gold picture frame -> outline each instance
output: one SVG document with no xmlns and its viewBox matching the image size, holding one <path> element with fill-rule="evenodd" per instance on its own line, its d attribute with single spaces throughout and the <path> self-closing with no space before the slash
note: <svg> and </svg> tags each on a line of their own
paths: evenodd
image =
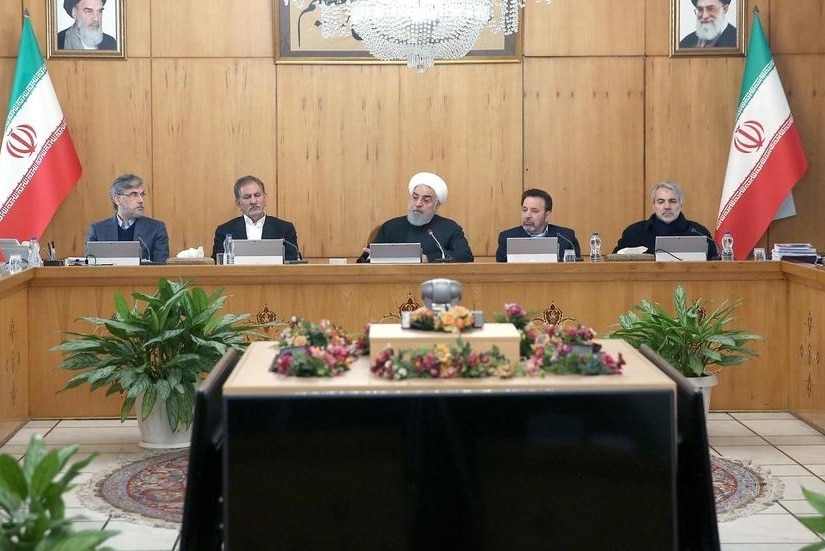
<svg viewBox="0 0 825 551">
<path fill-rule="evenodd" d="M 47 58 L 102 58 L 125 59 L 125 21 L 124 0 L 98 0 L 103 6 L 101 21 L 101 26 L 103 33 L 103 41 L 99 44 L 98 49 L 86 49 L 82 47 L 67 47 L 67 34 L 75 24 L 75 20 L 71 13 L 77 13 L 75 9 L 84 9 L 88 17 L 101 17 L 93 12 L 98 8 L 95 0 L 46 0 L 47 54 Z"/>
<path fill-rule="evenodd" d="M 283 0 L 273 0 L 275 61 L 279 64 L 365 64 L 380 63 L 399 64 L 405 61 L 382 61 L 375 58 L 367 51 L 360 40 L 354 36 L 327 39 L 322 37 L 317 21 L 317 5 L 325 0 L 306 0 L 304 8 L 296 8 L 294 1 L 285 6 Z M 474 49 L 463 58 L 456 60 L 435 61 L 438 63 L 519 62 L 521 55 L 521 33 L 504 36 L 485 29 Z"/>
<path fill-rule="evenodd" d="M 745 52 L 745 26 L 746 0 L 671 0 L 670 43 L 670 56 L 743 56 Z M 704 43 L 696 34 L 697 22 L 700 16 L 713 18 L 722 17 L 721 21 L 725 24 L 721 33 L 714 39 Z"/>
</svg>

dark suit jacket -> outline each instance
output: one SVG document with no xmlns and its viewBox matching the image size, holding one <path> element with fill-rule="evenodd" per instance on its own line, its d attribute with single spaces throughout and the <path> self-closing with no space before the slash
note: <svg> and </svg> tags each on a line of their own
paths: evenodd
<svg viewBox="0 0 825 551">
<path fill-rule="evenodd" d="M 578 259 L 581 255 L 580 246 L 578 242 L 573 229 L 550 224 L 548 227 L 547 237 L 557 237 L 559 245 L 558 255 L 561 262 L 565 249 L 573 248 Z M 507 238 L 521 238 L 530 237 L 521 225 L 501 232 L 498 237 L 498 247 L 496 253 L 496 262 L 507 262 Z"/>
<path fill-rule="evenodd" d="M 293 223 L 266 215 L 262 233 L 262 239 L 285 239 L 284 260 L 297 260 L 299 248 L 296 231 Z M 224 253 L 223 243 L 227 234 L 232 234 L 233 239 L 247 239 L 246 226 L 243 216 L 239 216 L 218 226 L 215 232 L 212 256 L 214 260 L 218 253 Z"/>
<path fill-rule="evenodd" d="M 134 237 L 135 241 L 142 241 L 141 249 L 143 258 L 159 263 L 165 263 L 169 256 L 169 242 L 167 230 L 163 222 L 145 216 L 136 219 Z M 118 230 L 117 217 L 115 216 L 91 224 L 87 233 L 86 241 L 118 241 Z"/>
<path fill-rule="evenodd" d="M 736 47 L 737 33 L 736 27 L 730 24 L 728 24 L 712 47 Z M 698 40 L 696 32 L 692 32 L 679 42 L 679 46 L 683 48 L 698 48 Z"/>
<path fill-rule="evenodd" d="M 655 239 L 658 235 L 681 236 L 701 235 L 706 237 L 708 241 L 708 247 L 707 256 L 709 260 L 714 259 L 718 256 L 717 247 L 709 230 L 700 224 L 686 218 L 682 212 L 678 217 L 668 225 L 669 233 L 657 234 L 654 227 L 655 215 L 651 215 L 648 219 L 637 222 L 625 228 L 620 239 L 612 253 L 616 253 L 622 248 L 642 246 L 647 247 L 647 253 L 651 254 L 655 253 Z"/>
<path fill-rule="evenodd" d="M 117 43 L 115 38 L 110 35 L 104 33 L 102 42 L 97 47 L 98 50 L 117 50 Z M 70 29 L 64 29 L 57 34 L 57 50 L 64 50 L 66 32 Z"/>
</svg>

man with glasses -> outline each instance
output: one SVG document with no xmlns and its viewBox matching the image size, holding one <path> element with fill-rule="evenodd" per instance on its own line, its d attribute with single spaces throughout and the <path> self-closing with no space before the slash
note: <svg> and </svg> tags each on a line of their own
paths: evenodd
<svg viewBox="0 0 825 551">
<path fill-rule="evenodd" d="M 143 180 L 138 176 L 131 174 L 125 174 L 117 177 L 111 185 L 109 193 L 112 206 L 116 212 L 115 216 L 91 224 L 87 233 L 86 241 L 138 241 L 141 245 L 141 259 L 153 263 L 166 263 L 169 256 L 169 240 L 165 224 L 144 215 L 146 194 Z"/>
<path fill-rule="evenodd" d="M 673 182 L 664 181 L 655 185 L 652 191 L 651 196 L 654 213 L 647 219 L 632 224 L 624 230 L 613 253 L 617 253 L 622 249 L 640 247 L 646 247 L 646 252 L 651 254 L 655 252 L 656 236 L 687 236 L 700 235 L 707 238 L 708 247 L 707 256 L 708 260 L 717 258 L 718 254 L 716 245 L 709 230 L 701 224 L 686 218 L 682 211 L 683 199 L 683 194 L 679 185 Z"/>
<path fill-rule="evenodd" d="M 688 48 L 737 47 L 737 28 L 726 21 L 727 14 L 732 0 L 691 0 L 694 6 L 696 15 L 696 30 L 680 41 L 680 47 Z"/>
</svg>

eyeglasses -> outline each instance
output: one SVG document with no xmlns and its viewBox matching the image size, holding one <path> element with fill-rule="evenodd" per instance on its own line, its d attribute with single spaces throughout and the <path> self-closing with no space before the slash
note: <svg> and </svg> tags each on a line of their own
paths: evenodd
<svg viewBox="0 0 825 551">
<path fill-rule="evenodd" d="M 127 194 L 118 194 L 121 196 L 126 197 L 133 200 L 140 198 L 144 199 L 148 196 L 146 192 L 140 192 L 134 191 Z"/>
<path fill-rule="evenodd" d="M 715 16 L 718 12 L 721 6 L 715 5 L 711 5 L 703 7 L 697 6 L 695 9 L 696 15 L 700 15 L 704 12 L 711 16 Z"/>
</svg>

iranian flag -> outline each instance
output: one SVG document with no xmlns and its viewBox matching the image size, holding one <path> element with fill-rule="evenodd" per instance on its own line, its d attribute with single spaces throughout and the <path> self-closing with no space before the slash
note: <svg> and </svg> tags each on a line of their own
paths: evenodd
<svg viewBox="0 0 825 551">
<path fill-rule="evenodd" d="M 808 162 L 789 107 L 758 13 L 755 12 L 735 125 L 731 142 L 729 156 L 716 227 L 715 241 L 719 242 L 726 231 L 730 231 L 735 239 L 735 259 L 744 260 L 764 234 L 792 189 L 806 171 Z"/>
<path fill-rule="evenodd" d="M 34 236 L 39 238 L 50 222 L 59 205 L 77 183 L 81 173 L 81 166 L 27 14 L 25 13 L 16 68 L 12 85 L 9 109 L 0 151 L 0 237 L 24 240 Z"/>
</svg>

